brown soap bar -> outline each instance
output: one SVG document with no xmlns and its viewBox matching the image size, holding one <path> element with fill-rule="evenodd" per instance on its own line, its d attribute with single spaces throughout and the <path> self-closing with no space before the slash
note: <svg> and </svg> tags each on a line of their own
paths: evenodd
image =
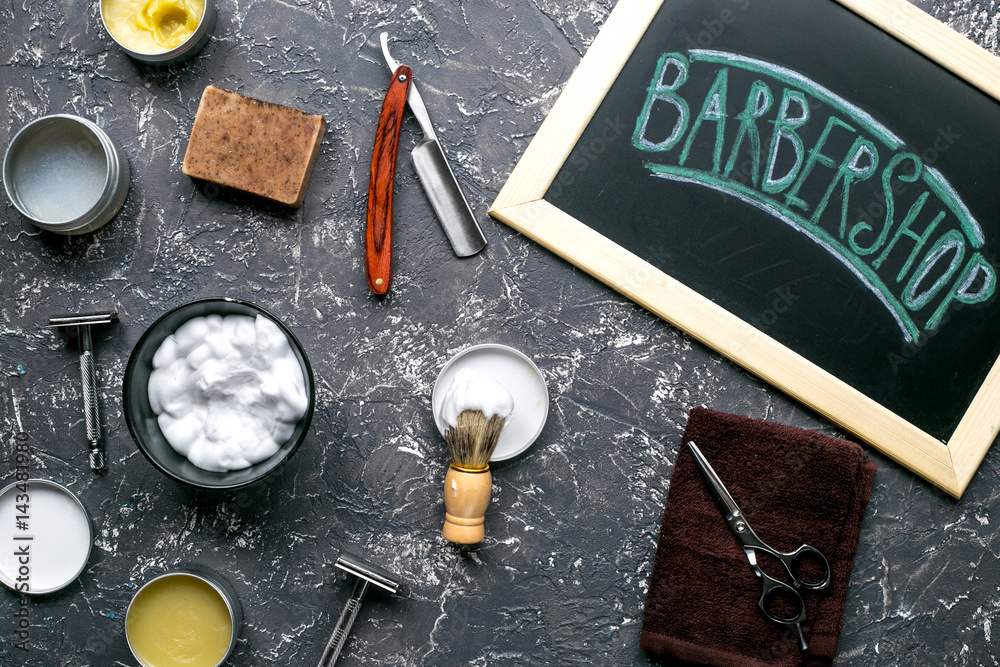
<svg viewBox="0 0 1000 667">
<path fill-rule="evenodd" d="M 297 208 L 302 205 L 326 126 L 325 118 L 289 107 L 257 100 L 210 85 L 205 89 L 197 112 L 181 170 L 187 175 L 248 192 Z"/>
</svg>

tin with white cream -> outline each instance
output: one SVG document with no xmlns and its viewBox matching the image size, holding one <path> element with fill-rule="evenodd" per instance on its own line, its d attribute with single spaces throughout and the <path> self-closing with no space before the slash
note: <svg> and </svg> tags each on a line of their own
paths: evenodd
<svg viewBox="0 0 1000 667">
<path fill-rule="evenodd" d="M 452 357 L 442 368 L 433 387 L 431 401 L 434 420 L 439 431 L 443 437 L 448 429 L 448 410 L 445 400 L 462 369 L 470 369 L 480 377 L 493 380 L 509 393 L 513 400 L 513 411 L 509 414 L 490 462 L 497 462 L 510 459 L 526 451 L 541 433 L 547 418 L 549 406 L 548 388 L 542 373 L 531 359 L 516 349 L 501 344 L 480 344 L 463 349 Z"/>
<path fill-rule="evenodd" d="M 3 163 L 3 181 L 7 194 L 20 213 L 39 228 L 65 235 L 78 235 L 96 230 L 112 219 L 126 201 L 130 180 L 129 162 L 120 145 L 94 122 L 74 115 L 58 114 L 35 119 L 16 133 L 6 151 Z"/>
<path fill-rule="evenodd" d="M 84 506 L 70 490 L 55 482 L 42 479 L 30 479 L 13 483 L 0 490 L 0 582 L 20 594 L 41 595 L 61 590 L 76 580 L 86 567 L 95 535 L 92 522 Z"/>
</svg>

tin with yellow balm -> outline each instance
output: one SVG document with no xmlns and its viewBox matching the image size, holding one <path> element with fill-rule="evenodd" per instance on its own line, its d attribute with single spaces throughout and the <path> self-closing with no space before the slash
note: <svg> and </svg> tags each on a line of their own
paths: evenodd
<svg viewBox="0 0 1000 667">
<path fill-rule="evenodd" d="M 175 64 L 193 56 L 208 42 L 216 19 L 215 0 L 101 0 L 101 16 L 106 29 L 115 42 L 132 58 L 148 64 Z"/>
<path fill-rule="evenodd" d="M 132 653 L 143 667 L 217 667 L 227 659 L 236 643 L 242 621 L 242 612 L 235 592 L 229 584 L 210 571 L 195 567 L 189 567 L 164 574 L 145 584 L 135 595 L 126 614 L 126 637 Z"/>
</svg>

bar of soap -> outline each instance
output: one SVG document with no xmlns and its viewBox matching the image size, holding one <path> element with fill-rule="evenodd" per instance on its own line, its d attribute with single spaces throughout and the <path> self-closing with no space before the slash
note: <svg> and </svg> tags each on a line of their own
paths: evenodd
<svg viewBox="0 0 1000 667">
<path fill-rule="evenodd" d="M 289 107 L 254 99 L 211 85 L 206 87 L 200 102 L 182 166 L 183 174 L 251 193 L 297 208 L 302 205 L 312 170 L 315 164 L 326 125 L 325 118 Z"/>
</svg>

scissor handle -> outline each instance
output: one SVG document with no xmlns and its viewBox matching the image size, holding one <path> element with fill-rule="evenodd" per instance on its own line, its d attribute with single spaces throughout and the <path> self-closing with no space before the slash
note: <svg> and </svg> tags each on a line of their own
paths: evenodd
<svg viewBox="0 0 1000 667">
<path fill-rule="evenodd" d="M 802 625 L 806 619 L 806 612 L 804 600 L 795 588 L 771 577 L 759 569 L 755 569 L 762 583 L 762 593 L 758 605 L 764 615 L 771 621 L 777 624 L 784 625 L 795 631 L 799 639 L 801 651 L 806 651 L 808 646 L 803 633 Z M 786 615 L 782 614 L 780 609 L 775 610 L 781 598 L 792 606 L 792 611 Z"/>
<path fill-rule="evenodd" d="M 804 601 L 798 591 L 792 586 L 771 577 L 765 573 L 761 573 L 762 593 L 758 605 L 767 618 L 774 622 L 784 624 L 795 624 L 804 622 L 806 618 L 806 611 Z M 780 607 L 782 602 L 786 602 L 793 608 L 791 612 L 782 615 Z"/>
<path fill-rule="evenodd" d="M 828 587 L 832 576 L 829 564 L 822 552 L 806 543 L 791 552 L 780 551 L 772 547 L 759 538 L 741 515 L 726 519 L 735 536 L 749 558 L 753 552 L 760 551 L 779 560 L 793 581 L 793 586 L 813 590 L 821 590 Z M 810 561 L 819 566 L 821 571 L 816 579 L 811 578 L 803 566 Z M 756 559 L 751 557 L 751 563 L 756 569 Z"/>
<path fill-rule="evenodd" d="M 775 554 L 782 562 L 791 577 L 797 586 L 810 590 L 822 590 L 828 587 L 831 581 L 832 573 L 829 564 L 822 552 L 808 545 L 804 544 L 795 550 L 787 553 L 779 552 Z M 803 565 L 809 561 L 821 565 L 821 572 L 816 579 L 803 577 Z"/>
</svg>

